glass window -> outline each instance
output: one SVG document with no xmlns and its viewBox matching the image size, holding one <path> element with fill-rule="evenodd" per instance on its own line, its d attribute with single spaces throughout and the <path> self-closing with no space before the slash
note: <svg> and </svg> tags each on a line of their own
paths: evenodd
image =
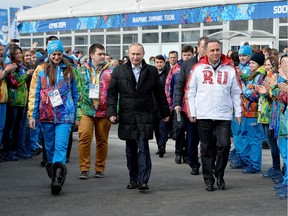
<svg viewBox="0 0 288 216">
<path fill-rule="evenodd" d="M 120 59 L 120 46 L 106 46 L 106 53 L 110 55 L 113 59 L 118 59 L 116 60 Z"/>
<path fill-rule="evenodd" d="M 188 24 L 182 24 L 182 28 L 195 28 L 200 27 L 200 23 L 192 23 Z"/>
<path fill-rule="evenodd" d="M 104 44 L 104 35 L 91 35 L 90 38 L 90 43 L 92 44 L 97 43 Z"/>
<path fill-rule="evenodd" d="M 106 31 L 109 32 L 113 32 L 120 31 L 120 28 L 107 28 Z"/>
<path fill-rule="evenodd" d="M 143 33 L 142 36 L 142 42 L 145 43 L 159 43 L 159 34 L 157 33 Z"/>
<path fill-rule="evenodd" d="M 76 49 L 83 53 L 83 55 L 88 55 L 88 47 L 86 46 L 75 46 L 75 50 Z"/>
<path fill-rule="evenodd" d="M 126 44 L 130 44 L 136 42 L 138 42 L 138 34 L 124 34 L 123 37 L 123 43 Z"/>
<path fill-rule="evenodd" d="M 33 33 L 34 36 L 38 36 L 43 35 L 45 34 L 42 32 L 36 32 L 38 33 Z"/>
<path fill-rule="evenodd" d="M 20 36 L 30 36 L 30 33 L 21 33 Z"/>
<path fill-rule="evenodd" d="M 106 38 L 106 44 L 120 44 L 121 43 L 120 39 L 120 35 L 107 35 Z"/>
<path fill-rule="evenodd" d="M 80 45 L 84 45 L 88 44 L 88 36 L 86 35 L 83 35 L 79 36 L 75 36 L 75 44 Z"/>
<path fill-rule="evenodd" d="M 284 48 L 288 47 L 288 40 L 281 40 L 283 41 L 279 40 L 279 52 L 283 52 Z"/>
<path fill-rule="evenodd" d="M 72 38 L 70 37 L 60 37 L 61 42 L 62 40 L 63 46 L 71 46 L 72 44 Z"/>
<path fill-rule="evenodd" d="M 90 32 L 103 32 L 105 30 L 103 29 L 90 29 Z"/>
<path fill-rule="evenodd" d="M 44 38 L 33 38 L 33 43 L 36 42 L 38 42 L 38 46 L 40 47 L 44 47 Z"/>
<path fill-rule="evenodd" d="M 162 42 L 179 42 L 179 32 L 162 32 Z"/>
<path fill-rule="evenodd" d="M 143 25 L 142 30 L 149 30 L 158 29 L 158 26 L 144 26 Z"/>
<path fill-rule="evenodd" d="M 87 33 L 89 31 L 86 29 L 82 29 L 84 30 L 75 30 L 75 33 Z"/>
<path fill-rule="evenodd" d="M 20 47 L 31 47 L 31 39 L 30 38 L 28 39 L 20 39 Z"/>
<path fill-rule="evenodd" d="M 60 34 L 71 34 L 71 30 L 62 30 L 64 31 L 60 31 Z"/>
<path fill-rule="evenodd" d="M 280 26 L 279 29 L 279 38 L 287 39 L 288 37 L 288 32 L 287 34 L 288 28 L 288 26 Z"/>
<path fill-rule="evenodd" d="M 162 25 L 162 29 L 170 29 L 177 28 L 180 26 L 177 24 L 175 25 Z"/>
<path fill-rule="evenodd" d="M 204 23 L 204 26 L 211 26 L 222 25 L 222 22 L 220 21 L 214 21 L 216 22 L 212 22 L 208 23 L 209 22 Z"/>
<path fill-rule="evenodd" d="M 57 31 L 53 32 L 47 32 L 46 37 L 53 36 L 57 36 L 58 32 L 57 34 Z"/>
<path fill-rule="evenodd" d="M 207 36 L 213 33 L 221 31 L 223 29 L 219 30 L 221 29 L 207 29 L 209 30 L 204 30 L 203 33 L 204 36 Z"/>
<path fill-rule="evenodd" d="M 123 28 L 123 31 L 136 31 L 139 29 L 136 27 L 127 27 Z"/>
<path fill-rule="evenodd" d="M 230 21 L 230 30 L 237 30 L 235 31 L 240 30 L 248 30 L 248 20 L 241 20 L 237 21 Z"/>
<path fill-rule="evenodd" d="M 128 54 L 129 46 L 125 46 L 127 45 L 123 46 L 123 55 L 121 56 L 128 56 Z"/>
<path fill-rule="evenodd" d="M 196 31 L 183 31 L 182 34 L 182 40 L 180 41 L 185 42 L 198 41 L 200 37 L 200 31 L 198 30 Z"/>
<path fill-rule="evenodd" d="M 288 18 L 279 18 L 280 23 L 288 23 Z"/>
<path fill-rule="evenodd" d="M 253 20 L 253 29 L 256 30 L 262 30 L 270 33 L 273 34 L 273 19 L 259 19 L 257 20 Z"/>
</svg>

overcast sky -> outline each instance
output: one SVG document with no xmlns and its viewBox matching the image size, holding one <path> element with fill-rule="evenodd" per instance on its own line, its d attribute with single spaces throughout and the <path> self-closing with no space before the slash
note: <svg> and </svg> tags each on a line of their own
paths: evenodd
<svg viewBox="0 0 288 216">
<path fill-rule="evenodd" d="M 54 0 L 0 0 L 0 9 L 8 9 L 10 7 L 18 7 L 22 8 L 22 6 L 30 6 L 34 7 L 46 3 L 56 1 Z"/>
</svg>

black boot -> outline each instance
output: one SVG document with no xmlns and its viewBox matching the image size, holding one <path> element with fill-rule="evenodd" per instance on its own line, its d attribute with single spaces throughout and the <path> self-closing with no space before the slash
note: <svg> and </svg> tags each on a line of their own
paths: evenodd
<svg viewBox="0 0 288 216">
<path fill-rule="evenodd" d="M 49 178 L 52 178 L 52 163 L 46 163 L 45 167 Z"/>
<path fill-rule="evenodd" d="M 51 189 L 51 193 L 54 195 L 58 195 L 62 189 L 62 187 L 65 181 L 67 172 L 67 168 L 64 163 L 58 162 L 57 162 L 52 165 L 52 178 Z"/>
</svg>

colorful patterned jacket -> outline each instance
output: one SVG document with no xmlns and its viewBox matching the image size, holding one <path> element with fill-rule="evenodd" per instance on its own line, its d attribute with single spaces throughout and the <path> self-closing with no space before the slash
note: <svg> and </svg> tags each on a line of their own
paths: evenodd
<svg viewBox="0 0 288 216">
<path fill-rule="evenodd" d="M 75 74 L 77 70 L 73 69 L 74 79 L 67 83 L 64 78 L 63 73 L 67 66 L 63 63 L 54 71 L 57 71 L 57 79 L 55 85 L 50 85 L 49 80 L 45 73 L 44 69 L 44 65 L 39 65 L 35 70 L 31 82 L 29 95 L 28 114 L 27 114 L 29 119 L 38 117 L 39 122 L 48 122 L 56 124 L 59 123 L 72 123 L 76 120 L 77 112 L 77 108 L 78 98 L 79 98 Z M 60 93 L 63 104 L 53 108 L 52 104 L 48 96 L 48 92 L 55 90 L 57 88 Z"/>
<path fill-rule="evenodd" d="M 250 81 L 248 79 L 247 83 L 242 82 L 242 92 L 243 90 L 242 100 L 243 116 L 247 118 L 257 118 L 258 116 L 258 103 L 260 95 L 259 94 L 254 88 L 253 85 L 262 85 L 263 83 L 264 77 L 266 73 L 264 66 L 261 66 L 261 67 L 257 69 L 256 76 L 252 79 L 254 80 Z"/>
<path fill-rule="evenodd" d="M 77 120 L 81 120 L 83 114 L 88 116 L 99 117 L 107 117 L 107 90 L 110 82 L 113 69 L 106 61 L 103 65 L 96 69 L 100 74 L 99 83 L 100 81 L 100 96 L 99 100 L 89 98 L 89 88 L 91 84 L 95 84 L 95 77 L 94 72 L 95 70 L 91 63 L 81 67 L 77 73 L 77 83 L 79 91 L 79 97 L 80 95 L 78 106 L 78 113 Z"/>
<path fill-rule="evenodd" d="M 270 92 L 273 99 L 274 104 L 272 112 L 272 116 L 270 124 L 270 128 L 275 130 L 274 135 L 275 133 L 275 137 L 287 138 L 288 136 L 288 126 L 287 128 L 288 120 L 288 114 L 287 103 L 288 101 L 287 96 L 287 92 L 281 91 L 280 90 L 277 84 L 271 88 L 271 92 Z M 288 83 L 288 80 L 285 80 L 280 74 L 278 77 L 278 83 L 284 82 Z"/>
<path fill-rule="evenodd" d="M 272 103 L 273 101 L 269 94 L 270 93 L 265 93 L 267 94 L 260 94 L 260 96 L 258 106 L 258 123 L 265 124 L 269 124 L 270 122 L 271 117 Z M 265 78 L 267 77 L 266 75 Z M 265 82 L 265 79 L 264 80 Z"/>
<path fill-rule="evenodd" d="M 7 84 L 5 78 L 7 76 L 7 72 L 5 71 L 4 77 L 0 80 L 0 104 L 3 103 L 8 103 L 8 93 Z M 0 65 L 0 69 L 1 71 L 4 70 Z"/>
<path fill-rule="evenodd" d="M 8 93 L 8 101 L 11 106 L 26 106 L 28 101 L 28 92 L 27 81 L 28 81 L 30 77 L 26 72 L 25 68 L 21 63 L 19 66 L 19 71 L 13 71 L 7 74 L 6 81 L 7 81 Z"/>
</svg>

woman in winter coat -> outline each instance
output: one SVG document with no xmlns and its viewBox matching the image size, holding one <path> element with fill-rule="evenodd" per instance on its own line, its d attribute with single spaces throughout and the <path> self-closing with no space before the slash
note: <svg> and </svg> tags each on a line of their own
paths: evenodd
<svg viewBox="0 0 288 216">
<path fill-rule="evenodd" d="M 73 123 L 78 124 L 80 123 L 76 121 L 77 112 L 78 92 L 76 82 L 74 75 L 75 71 L 63 56 L 64 49 L 61 41 L 57 40 L 54 40 L 48 43 L 48 61 L 37 67 L 33 75 L 30 87 L 28 111 L 29 122 L 30 128 L 35 128 L 35 120 L 37 116 L 43 132 L 48 163 L 46 165 L 46 169 L 49 177 L 52 178 L 51 187 L 51 193 L 55 195 L 60 193 L 66 177 L 67 169 L 65 165 L 66 161 L 66 156 L 69 137 Z"/>
</svg>

